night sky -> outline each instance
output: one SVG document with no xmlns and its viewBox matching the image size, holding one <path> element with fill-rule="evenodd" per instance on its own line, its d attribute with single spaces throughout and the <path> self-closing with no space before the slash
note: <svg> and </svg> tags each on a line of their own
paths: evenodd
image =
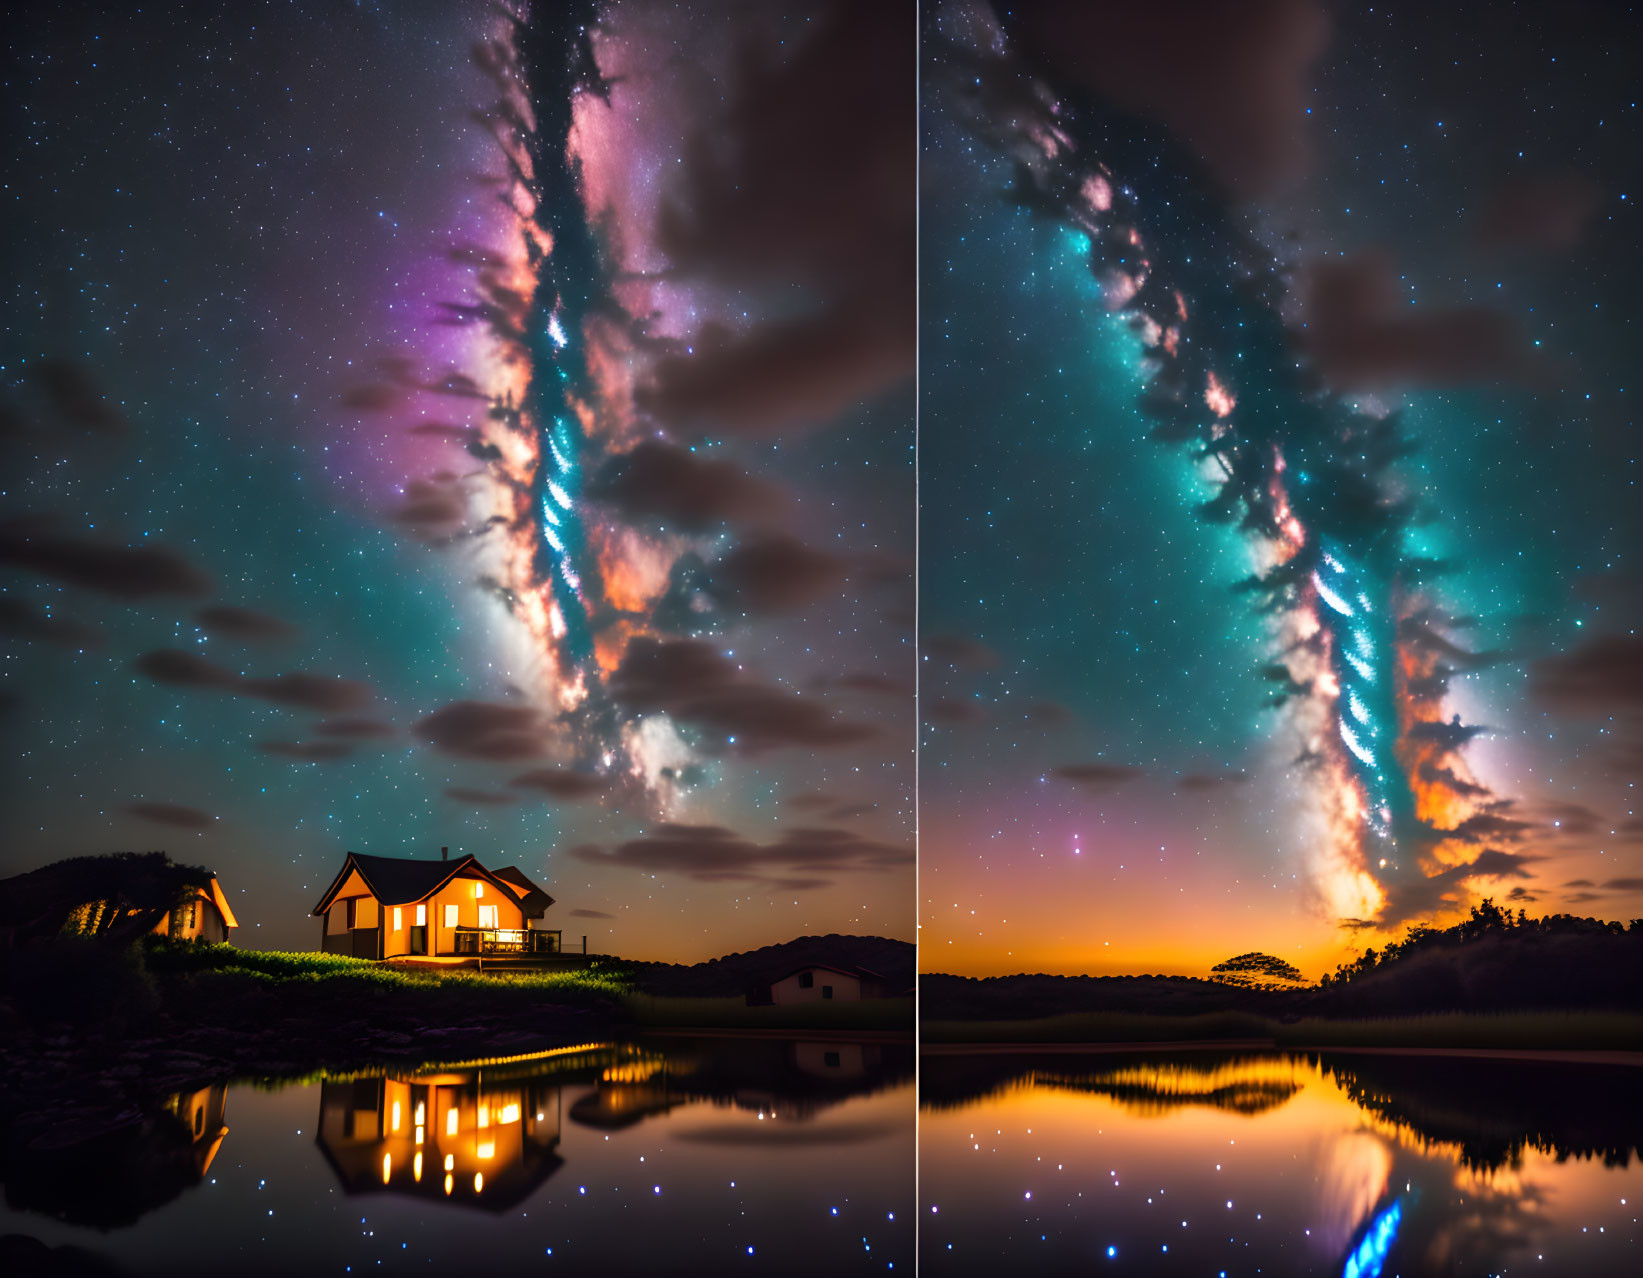
<svg viewBox="0 0 1643 1278">
<path fill-rule="evenodd" d="M 1250 6 L 1189 6 L 1191 21 L 1095 6 L 1026 5 L 993 18 L 952 5 L 927 24 L 921 184 L 921 964 L 933 971 L 1204 972 L 1212 962 L 1252 948 L 1287 956 L 1311 976 L 1416 921 L 1446 923 L 1484 895 L 1515 909 L 1627 919 L 1643 912 L 1643 827 L 1634 808 L 1643 744 L 1636 424 L 1639 154 L 1637 20 L 1606 6 L 1334 6 L 1267 0 Z"/>
<path fill-rule="evenodd" d="M 6 33 L 3 249 L 10 302 L 0 323 L 0 607 L 8 873 L 77 853 L 159 848 L 220 873 L 251 944 L 311 945 L 309 910 L 347 850 L 433 857 L 442 844 L 539 877 L 568 936 L 635 957 L 696 959 L 814 932 L 913 935 L 914 666 L 922 700 L 918 902 L 928 970 L 1195 971 L 1249 948 L 1283 954 L 1312 976 L 1415 921 L 1446 922 L 1483 895 L 1532 913 L 1643 914 L 1643 659 L 1633 375 L 1638 349 L 1638 20 L 1607 5 L 1320 8 L 1306 0 L 1189 6 L 1186 18 L 1091 5 L 927 6 L 917 52 L 912 14 L 869 2 L 783 8 L 704 1 L 544 7 L 524 21 L 484 4 L 151 6 L 138 13 L 36 5 Z"/>
<path fill-rule="evenodd" d="M 219 873 L 240 920 L 239 944 L 310 948 L 317 923 L 307 916 L 345 851 L 437 857 L 441 846 L 530 873 L 558 900 L 547 923 L 624 956 L 691 961 L 815 932 L 913 936 L 913 22 L 865 4 L 746 14 L 733 4 L 552 6 L 521 22 L 486 4 L 33 6 L 6 33 L 3 251 L 9 299 L 0 328 L 4 508 L 0 533 L 6 840 L 0 874 L 83 853 L 160 848 Z M 810 105 L 841 77 L 869 86 L 824 119 Z"/>
</svg>

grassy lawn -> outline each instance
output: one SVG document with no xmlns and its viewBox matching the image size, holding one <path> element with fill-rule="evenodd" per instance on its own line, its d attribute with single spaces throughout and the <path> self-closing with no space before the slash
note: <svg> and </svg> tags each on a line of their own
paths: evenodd
<svg viewBox="0 0 1643 1278">
<path fill-rule="evenodd" d="M 749 1007 L 741 997 L 658 997 L 635 992 L 628 971 L 619 962 L 526 973 L 483 973 L 461 968 L 416 967 L 321 953 L 260 952 L 227 945 L 173 945 L 156 942 L 146 950 L 146 969 L 159 983 L 180 980 L 208 993 L 219 982 L 227 991 L 246 983 L 271 992 L 309 990 L 317 994 L 426 993 L 433 1008 L 457 1007 L 465 1000 L 492 1005 L 519 1000 L 580 1004 L 599 1003 L 624 1008 L 636 1024 L 661 1027 L 726 1028 L 865 1029 L 911 1031 L 914 1016 L 912 998 Z"/>
<path fill-rule="evenodd" d="M 288 983 L 349 985 L 387 990 L 471 990 L 491 993 L 508 989 L 545 995 L 566 995 L 579 1002 L 590 996 L 617 1001 L 632 988 L 626 973 L 619 965 L 591 965 L 524 973 L 483 974 L 466 968 L 413 967 L 331 954 L 254 951 L 230 945 L 175 945 L 159 943 L 147 947 L 146 966 L 155 977 L 211 975 L 247 977 L 272 987 Z"/>
<path fill-rule="evenodd" d="M 1528 1048 L 1558 1050 L 1643 1050 L 1643 1014 L 1591 1011 L 1482 1014 L 1457 1013 L 1398 1018 L 1351 1020 L 1307 1020 L 1285 1023 L 1243 1013 L 1217 1013 L 1195 1016 L 1160 1016 L 1124 1013 L 1079 1013 L 1029 1020 L 965 1022 L 928 1020 L 921 1028 L 921 1041 L 933 1043 L 1157 1043 L 1261 1039 L 1286 1047 Z"/>
</svg>

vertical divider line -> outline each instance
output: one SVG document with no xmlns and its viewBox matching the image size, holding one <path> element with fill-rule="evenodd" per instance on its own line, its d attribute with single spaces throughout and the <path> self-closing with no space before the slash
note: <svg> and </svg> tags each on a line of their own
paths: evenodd
<svg viewBox="0 0 1643 1278">
<path fill-rule="evenodd" d="M 922 973 L 921 818 L 921 766 L 922 725 L 921 704 L 921 487 L 922 301 L 921 275 L 922 195 L 921 175 L 922 155 L 922 0 L 913 0 L 915 113 L 914 147 L 915 151 L 914 320 L 915 327 L 913 424 L 914 504 L 913 622 L 914 652 L 914 755 L 913 764 L 915 869 L 914 874 L 914 1013 L 913 1036 L 914 1064 L 914 1199 L 913 1270 L 918 1274 L 922 1223 L 921 1182 L 921 977 Z"/>
</svg>

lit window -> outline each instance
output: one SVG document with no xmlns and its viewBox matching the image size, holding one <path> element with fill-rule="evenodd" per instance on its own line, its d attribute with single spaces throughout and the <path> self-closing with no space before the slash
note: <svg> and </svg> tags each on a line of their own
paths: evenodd
<svg viewBox="0 0 1643 1278">
<path fill-rule="evenodd" d="M 415 1181 L 420 1182 L 422 1174 L 423 1164 L 423 1155 L 421 1151 L 417 1151 L 414 1156 L 413 1163 L 413 1176 Z"/>
<path fill-rule="evenodd" d="M 481 928 L 495 929 L 499 926 L 498 919 L 498 907 L 494 905 L 483 905 L 478 908 L 479 917 L 478 922 Z"/>
<path fill-rule="evenodd" d="M 478 1107 L 477 1124 L 479 1128 L 487 1128 L 490 1124 L 490 1112 L 488 1106 L 482 1104 Z"/>
<path fill-rule="evenodd" d="M 509 1104 L 500 1110 L 499 1121 L 502 1125 L 520 1121 L 520 1108 L 518 1104 Z"/>
<path fill-rule="evenodd" d="M 418 1102 L 414 1115 L 414 1121 L 418 1126 L 422 1126 L 425 1122 L 425 1106 L 423 1102 Z"/>
<path fill-rule="evenodd" d="M 447 1136 L 453 1136 L 457 1134 L 458 1130 L 459 1114 L 457 1108 L 454 1106 L 447 1111 L 446 1132 Z"/>
<path fill-rule="evenodd" d="M 391 1115 L 391 1130 L 396 1132 L 400 1129 L 401 1121 L 401 1105 L 399 1101 L 395 1101 L 392 1106 Z"/>
<path fill-rule="evenodd" d="M 444 1161 L 444 1170 L 450 1173 L 454 1168 L 454 1154 L 446 1154 Z"/>
<path fill-rule="evenodd" d="M 455 929 L 458 925 L 458 905 L 454 903 L 450 903 L 445 906 L 444 913 L 444 926 L 448 929 Z"/>
<path fill-rule="evenodd" d="M 495 1151 L 495 1145 L 494 1141 L 488 1141 L 477 1146 L 477 1156 L 481 1159 L 490 1159 L 494 1157 Z"/>
<path fill-rule="evenodd" d="M 425 903 L 416 905 L 415 925 L 419 927 L 426 926 L 427 918 L 427 907 Z"/>
<path fill-rule="evenodd" d="M 396 932 L 403 930 L 402 909 L 397 906 L 393 908 L 393 930 Z"/>
<path fill-rule="evenodd" d="M 484 886 L 483 882 L 476 881 L 474 885 L 474 896 L 476 900 L 481 899 L 484 895 Z"/>
<path fill-rule="evenodd" d="M 383 1157 L 382 1166 L 382 1179 L 384 1184 L 389 1183 L 391 1172 L 391 1154 L 385 1153 Z"/>
</svg>

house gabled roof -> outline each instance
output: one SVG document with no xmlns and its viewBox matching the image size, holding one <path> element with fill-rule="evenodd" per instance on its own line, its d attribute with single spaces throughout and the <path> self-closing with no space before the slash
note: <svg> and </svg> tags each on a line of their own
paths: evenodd
<svg viewBox="0 0 1643 1278">
<path fill-rule="evenodd" d="M 404 905 L 426 900 L 453 878 L 465 873 L 477 875 L 517 899 L 520 895 L 517 885 L 486 869 L 470 853 L 450 861 L 372 856 L 349 852 L 341 870 L 312 912 L 317 916 L 327 910 L 352 870 L 356 870 L 374 897 L 385 906 Z"/>
<path fill-rule="evenodd" d="M 508 883 L 519 900 L 527 918 L 541 918 L 554 903 L 554 899 L 531 881 L 515 867 L 503 867 L 495 872 L 496 877 Z"/>
<path fill-rule="evenodd" d="M 230 907 L 215 873 L 210 876 L 209 889 L 209 896 L 218 909 L 227 928 L 234 928 L 239 926 L 236 917 Z"/>
</svg>

